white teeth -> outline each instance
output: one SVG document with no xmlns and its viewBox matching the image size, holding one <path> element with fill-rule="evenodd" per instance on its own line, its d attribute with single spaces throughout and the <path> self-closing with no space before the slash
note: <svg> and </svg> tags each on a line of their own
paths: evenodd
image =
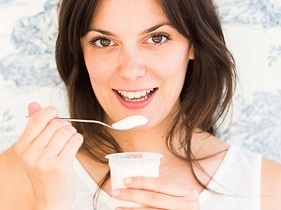
<svg viewBox="0 0 281 210">
<path fill-rule="evenodd" d="M 128 92 L 127 95 L 128 98 L 134 98 L 134 92 Z"/>
<path fill-rule="evenodd" d="M 125 98 L 132 100 L 133 99 L 137 99 L 146 98 L 148 94 L 154 90 L 155 89 L 151 89 L 147 90 L 133 92 L 121 91 L 117 91 L 119 94 Z"/>
<path fill-rule="evenodd" d="M 142 93 L 143 92 L 135 92 L 134 97 L 135 98 L 140 98 Z"/>
</svg>

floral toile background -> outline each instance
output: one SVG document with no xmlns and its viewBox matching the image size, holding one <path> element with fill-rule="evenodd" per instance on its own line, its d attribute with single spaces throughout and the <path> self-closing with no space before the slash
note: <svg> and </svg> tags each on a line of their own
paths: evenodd
<svg viewBox="0 0 281 210">
<path fill-rule="evenodd" d="M 228 143 L 237 145 L 262 154 L 268 158 L 281 162 L 281 0 L 215 0 L 221 17 L 227 43 L 236 60 L 239 80 L 232 107 L 225 120 L 220 126 L 217 135 Z M 0 0 L 0 127 L 0 152 L 12 145 L 18 138 L 23 130 L 26 123 L 27 107 L 31 101 L 39 101 L 43 106 L 52 105 L 57 107 L 61 116 L 68 116 L 66 99 L 63 85 L 59 78 L 56 68 L 54 56 L 54 50 L 57 31 L 57 0 Z"/>
</svg>

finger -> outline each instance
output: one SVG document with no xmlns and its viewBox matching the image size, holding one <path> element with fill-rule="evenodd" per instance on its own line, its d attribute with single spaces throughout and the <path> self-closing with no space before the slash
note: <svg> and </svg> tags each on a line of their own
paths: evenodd
<svg viewBox="0 0 281 210">
<path fill-rule="evenodd" d="M 72 125 L 69 122 L 56 119 L 54 119 L 49 123 L 47 127 L 45 127 L 43 131 L 29 144 L 28 145 L 26 140 L 26 142 L 22 141 L 22 142 L 16 144 L 16 148 L 17 154 L 19 154 L 21 158 L 25 163 L 26 164 L 31 166 L 35 164 L 39 159 L 45 155 L 46 155 L 46 147 L 50 142 L 56 132 L 63 127 L 68 125 L 68 126 Z M 57 142 L 61 142 L 63 141 L 59 141 Z"/>
<path fill-rule="evenodd" d="M 69 122 L 62 120 L 57 119 L 53 119 L 36 138 L 31 144 L 29 147 L 29 149 L 39 150 L 46 147 L 50 142 L 52 138 L 58 130 L 66 126 L 70 126 L 71 125 Z"/>
<path fill-rule="evenodd" d="M 71 164 L 72 164 L 73 161 L 77 153 L 83 142 L 83 136 L 79 133 L 75 133 L 66 144 L 64 148 L 59 155 L 59 159 L 60 158 L 66 161 Z"/>
<path fill-rule="evenodd" d="M 42 109 L 34 113 L 33 114 L 29 119 L 25 129 L 19 140 L 19 143 L 23 141 L 24 143 L 22 144 L 29 146 L 30 143 L 42 132 L 52 119 L 54 119 L 58 117 L 58 115 L 57 110 L 53 107 L 49 107 Z"/>
<path fill-rule="evenodd" d="M 51 140 L 46 147 L 46 156 L 53 157 L 58 156 L 63 150 L 69 141 L 71 141 L 72 136 L 76 134 L 77 132 L 77 130 L 70 124 L 67 125 L 60 128 L 56 131 L 51 139 Z"/>
<path fill-rule="evenodd" d="M 26 152 L 28 151 L 28 149 L 34 141 L 42 132 L 46 127 L 50 121 L 58 116 L 57 111 L 54 107 L 49 107 L 39 110 L 38 109 L 40 105 L 35 104 L 33 108 L 33 104 L 29 109 L 30 113 L 37 109 L 39 111 L 33 113 L 31 117 L 30 117 L 24 130 L 19 139 L 15 145 L 15 150 L 18 155 L 21 156 Z"/>
<path fill-rule="evenodd" d="M 126 187 L 130 188 L 143 189 L 147 190 L 152 191 L 160 192 L 164 194 L 171 194 L 175 196 L 184 196 L 188 193 L 189 189 L 183 188 L 182 185 L 168 181 L 162 178 L 154 177 L 129 177 L 123 180 Z"/>
<path fill-rule="evenodd" d="M 122 188 L 124 189 L 117 189 L 112 192 L 112 196 L 117 199 L 134 202 L 140 203 L 145 205 L 159 209 L 163 209 L 184 210 L 198 210 L 199 208 L 199 197 L 198 192 L 194 190 L 189 192 L 187 195 L 183 196 L 174 196 L 166 194 L 164 194 L 156 192 L 141 190 L 126 188 Z"/>
<path fill-rule="evenodd" d="M 38 111 L 42 109 L 42 108 L 37 102 L 33 102 L 29 104 L 28 108 L 28 112 L 29 116 L 31 116 Z"/>
</svg>

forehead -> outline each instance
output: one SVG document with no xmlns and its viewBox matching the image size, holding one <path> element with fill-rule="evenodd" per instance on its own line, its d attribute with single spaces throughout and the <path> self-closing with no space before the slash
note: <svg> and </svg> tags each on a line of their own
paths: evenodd
<svg viewBox="0 0 281 210">
<path fill-rule="evenodd" d="M 99 1 L 93 15 L 93 18 L 91 23 L 91 27 L 98 28 L 107 28 L 118 29 L 130 28 L 132 29 L 137 27 L 140 28 L 144 28 L 149 27 L 153 25 L 165 22 L 165 23 L 169 22 L 157 0 L 99 0 Z"/>
</svg>

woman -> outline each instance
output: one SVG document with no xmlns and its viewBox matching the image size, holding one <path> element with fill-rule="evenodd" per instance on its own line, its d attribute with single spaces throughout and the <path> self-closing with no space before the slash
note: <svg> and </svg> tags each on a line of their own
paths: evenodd
<svg viewBox="0 0 281 210">
<path fill-rule="evenodd" d="M 214 125 L 219 117 L 227 110 L 233 94 L 235 79 L 234 61 L 226 47 L 218 18 L 211 0 L 117 0 L 62 0 L 59 12 L 59 31 L 56 49 L 56 59 L 59 72 L 68 90 L 71 117 L 85 119 L 94 119 L 103 121 L 109 124 L 131 115 L 140 114 L 148 117 L 148 124 L 128 131 L 115 131 L 95 124 L 69 123 L 59 119 L 55 107 L 42 108 L 36 103 L 31 103 L 28 109 L 30 118 L 22 135 L 15 145 L 1 155 L 1 191 L 6 194 L 1 196 L 1 205 L 8 209 L 64 210 L 69 209 L 112 209 L 111 196 L 117 199 L 131 201 L 146 205 L 148 209 L 216 210 L 235 209 L 273 210 L 280 208 L 281 190 L 281 166 L 260 156 L 227 144 L 215 137 Z M 162 153 L 164 157 L 161 161 L 159 178 L 139 177 L 129 177 L 123 181 L 128 189 L 111 189 L 108 163 L 104 156 L 111 153 L 127 151 L 145 151 Z"/>
</svg>

